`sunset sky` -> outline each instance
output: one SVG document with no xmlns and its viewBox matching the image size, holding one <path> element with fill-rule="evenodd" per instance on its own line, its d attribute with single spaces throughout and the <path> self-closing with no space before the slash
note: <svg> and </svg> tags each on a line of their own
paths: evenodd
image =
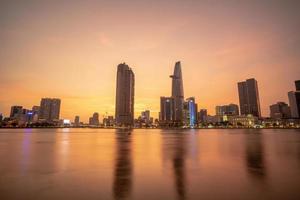
<svg viewBox="0 0 300 200">
<path fill-rule="evenodd" d="M 114 116 L 116 76 L 117 65 L 125 61 L 134 71 L 136 80 L 135 89 L 135 106 L 136 118 L 143 109 L 150 109 L 155 118 L 158 114 L 160 96 L 171 96 L 171 80 L 169 76 L 173 71 L 175 61 L 181 61 L 182 66 L 185 97 L 195 96 L 199 108 L 207 108 L 210 114 L 215 114 L 215 105 L 238 103 L 237 82 L 253 77 L 257 79 L 263 116 L 269 116 L 269 105 L 281 101 L 288 102 L 287 91 L 295 90 L 294 80 L 300 79 L 300 1 L 284 0 L 218 0 L 111 0 L 107 1 L 77 0 L 61 1 L 55 0 L 27 1 L 0 0 L 0 112 L 7 116 L 11 105 L 23 105 L 26 109 L 39 104 L 42 97 L 56 97 L 62 99 L 61 118 L 73 119 L 78 114 L 85 123 L 93 112 L 99 112 L 101 118 L 106 113 Z"/>
</svg>

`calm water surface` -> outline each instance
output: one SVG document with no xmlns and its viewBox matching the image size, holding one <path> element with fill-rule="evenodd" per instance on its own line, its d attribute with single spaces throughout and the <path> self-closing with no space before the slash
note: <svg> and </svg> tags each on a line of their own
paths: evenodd
<svg viewBox="0 0 300 200">
<path fill-rule="evenodd" d="M 130 132 L 117 130 L 93 129 L 0 129 L 0 199 L 183 199 L 300 199 L 300 130 L 147 130 L 137 129 Z"/>
</svg>

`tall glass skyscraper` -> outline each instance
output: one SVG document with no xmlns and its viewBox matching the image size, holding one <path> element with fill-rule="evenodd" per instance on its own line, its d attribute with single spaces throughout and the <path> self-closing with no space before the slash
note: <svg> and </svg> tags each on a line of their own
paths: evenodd
<svg viewBox="0 0 300 200">
<path fill-rule="evenodd" d="M 174 110 L 174 98 L 170 97 L 160 97 L 160 117 L 159 115 L 160 121 L 164 124 L 172 124 L 174 120 L 175 115 Z"/>
<path fill-rule="evenodd" d="M 196 126 L 197 120 L 197 104 L 195 102 L 195 98 L 193 97 L 189 97 L 191 98 L 187 98 L 185 103 L 184 104 L 184 111 L 185 125 L 190 127 L 192 128 Z"/>
<path fill-rule="evenodd" d="M 257 81 L 253 78 L 251 79 L 247 79 L 246 81 L 240 82 L 238 84 L 238 88 L 240 107 L 240 111 L 241 115 L 245 115 L 252 114 L 252 115 L 257 117 L 261 117 L 261 112 L 260 105 L 258 88 Z"/>
<path fill-rule="evenodd" d="M 122 63 L 118 65 L 117 73 L 116 90 L 116 102 L 115 111 L 116 125 L 121 126 L 132 126 L 134 122 L 134 90 L 135 78 L 134 74 L 132 70 L 127 64 L 123 63 Z"/>
<path fill-rule="evenodd" d="M 173 75 L 169 76 L 172 78 L 172 96 L 174 99 L 174 112 L 175 116 L 174 121 L 178 123 L 182 123 L 183 121 L 183 110 L 184 98 L 183 83 L 181 67 L 181 63 L 179 61 L 175 63 L 175 66 Z"/>
</svg>

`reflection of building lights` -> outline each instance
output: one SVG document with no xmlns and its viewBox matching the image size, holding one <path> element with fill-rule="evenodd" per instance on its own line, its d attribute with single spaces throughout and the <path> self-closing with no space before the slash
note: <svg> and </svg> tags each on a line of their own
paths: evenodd
<svg viewBox="0 0 300 200">
<path fill-rule="evenodd" d="M 61 130 L 65 133 L 67 133 L 71 130 L 68 128 L 64 128 Z"/>
</svg>

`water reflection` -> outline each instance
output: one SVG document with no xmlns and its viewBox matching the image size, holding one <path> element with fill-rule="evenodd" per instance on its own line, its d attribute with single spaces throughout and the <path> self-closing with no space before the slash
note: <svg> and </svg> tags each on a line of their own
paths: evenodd
<svg viewBox="0 0 300 200">
<path fill-rule="evenodd" d="M 245 139 L 246 145 L 245 143 L 246 150 L 245 157 L 246 161 L 247 169 L 250 175 L 255 178 L 261 179 L 265 178 L 266 173 L 266 169 L 264 157 L 264 156 L 263 135 L 258 130 L 254 132 L 254 130 L 248 131 L 250 130 L 245 130 Z"/>
<path fill-rule="evenodd" d="M 132 170 L 131 145 L 131 130 L 116 130 L 116 146 L 115 159 L 114 174 L 113 191 L 113 195 L 115 199 L 125 199 L 129 198 L 131 191 L 133 183 L 132 182 L 132 174 L 133 168 Z"/>
<path fill-rule="evenodd" d="M 198 130 L 194 133 L 190 130 L 151 130 L 135 129 L 131 136 L 129 131 L 98 129 L 70 129 L 70 133 L 65 133 L 60 129 L 32 129 L 32 133 L 24 133 L 24 130 L 16 129 L 0 130 L 0 160 L 4 161 L 0 165 L 0 199 L 135 199 L 226 199 L 299 199 L 300 175 L 299 161 L 300 149 L 300 136 L 299 131 L 289 130 L 271 130 L 267 129 L 259 130 Z"/>
<path fill-rule="evenodd" d="M 31 129 L 26 129 L 23 135 L 22 146 L 21 150 L 22 156 L 20 160 L 21 160 L 20 167 L 21 165 L 21 171 L 23 175 L 26 174 L 27 170 L 28 170 L 30 155 L 30 146 L 32 133 Z"/>
<path fill-rule="evenodd" d="M 186 154 L 186 139 L 187 141 L 186 134 L 182 131 L 178 130 L 178 131 L 171 133 L 164 133 L 163 138 L 163 144 L 164 146 L 162 147 L 164 156 L 168 160 L 170 159 L 172 163 L 172 168 L 174 180 L 174 184 L 178 199 L 182 200 L 186 199 L 186 189 L 187 191 L 186 178 L 185 160 Z"/>
</svg>

